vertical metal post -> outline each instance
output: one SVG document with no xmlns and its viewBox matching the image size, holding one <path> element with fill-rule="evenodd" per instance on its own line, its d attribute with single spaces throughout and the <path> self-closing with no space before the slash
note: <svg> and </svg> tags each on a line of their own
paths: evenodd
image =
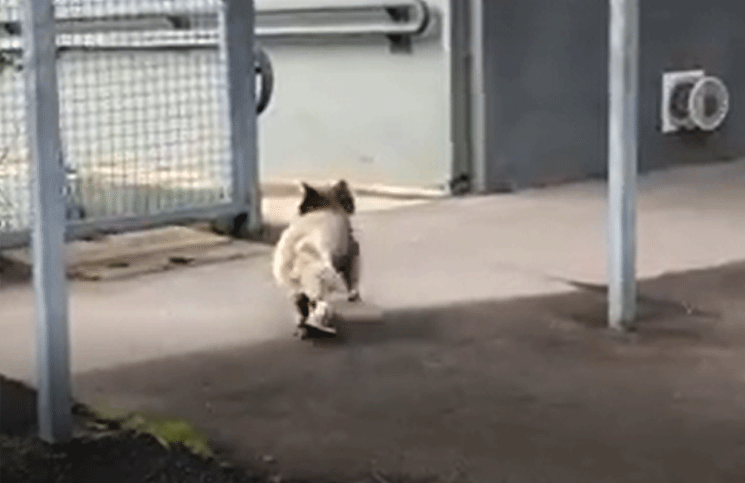
<svg viewBox="0 0 745 483">
<path fill-rule="evenodd" d="M 449 35 L 442 35 L 442 43 L 445 54 L 445 61 L 448 77 L 446 96 L 448 102 L 449 122 L 448 128 L 449 132 L 448 146 L 451 163 L 450 171 L 451 179 L 450 191 L 454 194 L 460 194 L 461 184 L 470 188 L 470 183 L 464 183 L 465 179 L 461 179 L 464 175 L 472 177 L 469 119 L 470 111 L 468 104 L 470 100 L 470 65 L 469 58 L 468 23 L 466 19 L 467 3 L 462 0 L 449 0 L 449 7 L 443 14 L 443 27 Z"/>
<path fill-rule="evenodd" d="M 53 0 L 23 0 L 23 31 L 27 118 L 30 154 L 33 167 L 32 199 L 33 215 L 32 241 L 34 286 L 36 303 L 37 335 L 38 412 L 40 437 L 47 442 L 63 442 L 72 436 L 71 394 L 68 319 L 68 303 L 64 259 L 65 206 L 64 187 L 65 175 L 61 160 L 56 62 L 56 50 Z"/>
<path fill-rule="evenodd" d="M 636 313 L 636 194 L 637 172 L 638 74 L 639 40 L 639 0 L 610 0 L 609 33 L 609 148 L 608 159 L 609 185 L 608 227 L 609 231 L 609 268 L 608 315 L 610 328 L 623 330 L 634 321 Z"/>
<path fill-rule="evenodd" d="M 470 0 L 468 7 L 470 18 L 467 22 L 470 28 L 469 35 L 470 85 L 470 101 L 469 105 L 470 111 L 469 125 L 472 168 L 473 172 L 472 191 L 479 193 L 486 192 L 488 187 L 487 173 L 486 138 L 486 108 L 484 58 L 484 35 L 483 2 L 488 0 Z"/>
<path fill-rule="evenodd" d="M 235 196 L 240 197 L 237 201 L 245 203 L 248 215 L 247 225 L 250 232 L 254 232 L 261 228 L 261 212 L 258 171 L 255 83 L 254 50 L 254 0 L 226 0 L 223 25 L 226 30 L 224 35 L 226 44 L 231 138 L 231 146 L 233 169 L 233 188 Z"/>
</svg>

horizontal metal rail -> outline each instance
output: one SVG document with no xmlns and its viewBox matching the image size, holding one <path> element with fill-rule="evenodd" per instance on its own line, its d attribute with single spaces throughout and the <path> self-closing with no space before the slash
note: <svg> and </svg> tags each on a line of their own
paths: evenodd
<svg viewBox="0 0 745 483">
<path fill-rule="evenodd" d="M 137 19 L 164 16 L 199 14 L 213 14 L 223 7 L 223 0 L 217 0 L 155 0 L 148 2 L 135 1 L 131 2 L 122 1 L 106 3 L 91 3 L 62 0 L 55 2 L 55 20 L 60 21 L 81 21 L 129 18 Z M 0 11 L 0 23 L 20 22 L 20 3 L 26 0 L 5 0 Z"/>
<path fill-rule="evenodd" d="M 416 11 L 405 21 L 375 22 L 357 22 L 340 24 L 320 25 L 256 26 L 256 38 L 311 37 L 365 35 L 406 36 L 422 35 L 430 24 L 431 12 L 425 0 L 390 0 L 372 4 L 279 8 L 257 11 L 257 15 L 299 15 L 311 13 L 340 13 L 407 8 Z M 126 31 L 108 31 L 62 32 L 57 35 L 57 44 L 60 49 L 106 50 L 133 50 L 215 48 L 219 45 L 220 38 L 217 29 L 200 27 L 185 29 L 141 29 Z M 143 8 L 126 7 L 126 2 L 115 3 L 119 8 L 84 12 L 81 8 L 58 7 L 56 17 L 58 21 L 81 23 L 86 22 L 116 21 L 137 19 L 185 17 L 216 14 L 221 5 L 220 1 L 206 0 L 187 10 L 178 2 L 162 0 L 145 4 L 136 4 Z M 0 36 L 0 52 L 20 52 L 22 47 L 18 18 L 8 14 L 0 17 L 0 24 L 13 27 L 5 29 L 12 35 Z M 0 8 L 0 13 L 13 11 Z"/>
<path fill-rule="evenodd" d="M 239 215 L 245 211 L 244 207 L 234 203 L 226 203 L 207 207 L 197 207 L 168 211 L 147 215 L 121 216 L 83 220 L 71 220 L 67 223 L 65 238 L 68 241 L 76 240 L 100 234 L 111 234 L 155 228 L 170 225 L 184 225 L 196 222 L 210 221 L 224 217 L 231 217 Z M 27 246 L 30 240 L 30 231 L 25 229 L 20 231 L 0 232 L 0 249 L 9 249 Z"/>
<path fill-rule="evenodd" d="M 135 32 L 101 32 L 62 34 L 57 34 L 57 47 L 61 50 L 77 49 L 82 50 L 138 50 L 171 49 L 218 48 L 220 39 L 219 34 L 215 29 L 194 29 L 189 31 L 175 30 L 155 30 Z M 20 53 L 22 49 L 21 39 L 16 37 L 0 38 L 0 52 L 11 52 Z"/>
</svg>

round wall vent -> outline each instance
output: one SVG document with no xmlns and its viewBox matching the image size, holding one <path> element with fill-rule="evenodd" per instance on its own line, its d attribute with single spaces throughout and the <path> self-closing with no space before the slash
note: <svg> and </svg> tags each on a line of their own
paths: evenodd
<svg viewBox="0 0 745 483">
<path fill-rule="evenodd" d="M 699 128 L 706 131 L 711 131 L 717 128 L 722 124 L 728 113 L 729 109 L 729 94 L 725 85 L 720 79 L 711 76 L 707 76 L 698 80 L 693 86 L 688 96 L 688 111 L 690 120 Z"/>
</svg>

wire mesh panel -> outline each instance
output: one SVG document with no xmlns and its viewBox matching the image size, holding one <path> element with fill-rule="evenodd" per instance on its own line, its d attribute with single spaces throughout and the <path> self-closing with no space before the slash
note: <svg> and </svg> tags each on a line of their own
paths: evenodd
<svg viewBox="0 0 745 483">
<path fill-rule="evenodd" d="M 232 169 L 224 24 L 222 0 L 56 0 L 60 121 L 63 160 L 68 172 L 68 217 L 104 220 L 126 217 L 144 217 L 232 203 Z M 27 229 L 29 225 L 29 166 L 24 114 L 25 108 L 19 7 L 21 0 L 0 0 L 0 233 Z"/>
<path fill-rule="evenodd" d="M 28 228 L 28 214 L 30 210 L 28 149 L 26 131 L 24 85 L 18 51 L 10 49 L 0 49 L 0 233 Z M 0 0 L 0 15 L 3 21 L 4 28 L 0 29 L 0 45 L 5 45 L 13 33 L 20 34 L 7 28 L 6 20 L 18 23 L 21 14 L 18 1 Z"/>
<path fill-rule="evenodd" d="M 14 52 L 6 47 L 11 33 L 7 29 L 8 21 L 20 19 L 20 14 L 18 1 L 0 0 L 0 18 L 3 22 L 3 26 L 0 30 L 0 70 L 0 233 L 17 230 L 27 227 L 27 215 L 29 211 L 28 180 L 28 155 L 25 132 L 25 106 L 23 78 L 17 73 L 20 62 Z"/>
</svg>

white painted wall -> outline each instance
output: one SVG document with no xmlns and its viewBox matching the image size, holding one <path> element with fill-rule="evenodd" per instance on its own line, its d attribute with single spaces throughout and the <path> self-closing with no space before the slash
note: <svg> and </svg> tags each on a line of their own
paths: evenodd
<svg viewBox="0 0 745 483">
<path fill-rule="evenodd" d="M 378 38 L 356 41 L 337 40 L 322 43 L 301 40 L 285 41 L 263 41 L 262 45 L 271 58 L 275 72 L 275 92 L 270 106 L 260 118 L 259 133 L 260 170 L 263 181 L 306 179 L 311 180 L 345 178 L 355 183 L 434 188 L 444 186 L 450 176 L 451 162 L 449 134 L 449 77 L 446 35 L 441 35 L 445 0 L 430 0 L 430 5 L 438 10 L 431 33 L 416 41 L 411 54 L 391 54 L 387 38 Z M 288 5 L 347 4 L 358 0 L 256 0 L 257 9 Z"/>
</svg>

